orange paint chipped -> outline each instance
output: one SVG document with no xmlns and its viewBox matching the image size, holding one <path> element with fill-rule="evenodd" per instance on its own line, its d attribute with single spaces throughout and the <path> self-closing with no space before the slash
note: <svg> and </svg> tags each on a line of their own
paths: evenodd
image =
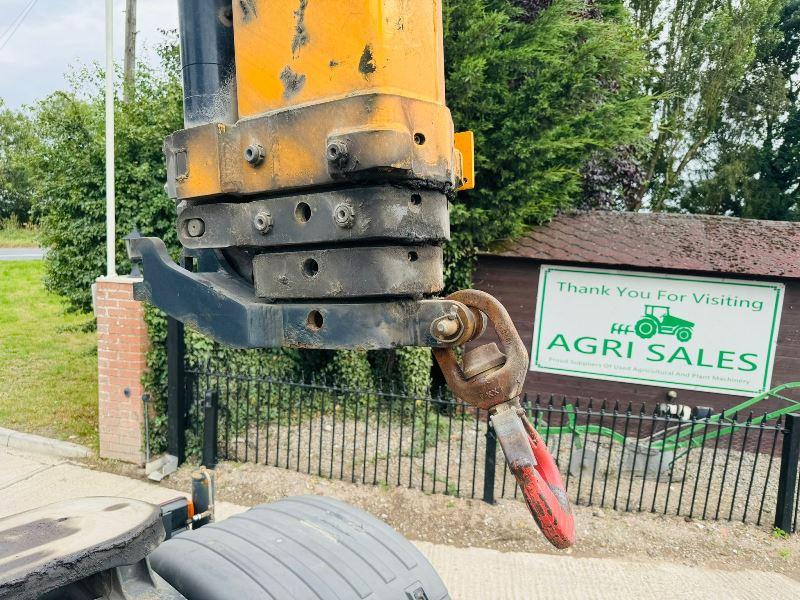
<svg viewBox="0 0 800 600">
<path fill-rule="evenodd" d="M 239 121 L 235 126 L 217 125 L 195 128 L 175 144 L 187 151 L 188 175 L 177 181 L 177 194 L 182 200 L 226 194 L 250 194 L 286 190 L 298 190 L 340 182 L 359 171 L 380 170 L 395 177 L 434 182 L 451 189 L 454 185 L 471 190 L 474 181 L 471 133 L 460 136 L 459 151 L 454 148 L 453 122 L 445 101 L 441 0 L 311 0 L 253 0 L 245 5 L 234 2 L 234 19 Z M 347 174 L 333 172 L 327 158 L 328 141 L 337 136 L 347 139 L 357 154 Z M 246 165 L 242 154 L 250 144 L 262 145 L 266 159 L 260 165 Z"/>
<path fill-rule="evenodd" d="M 456 151 L 461 154 L 461 184 L 457 191 L 470 190 L 475 188 L 474 145 L 474 134 L 470 131 L 456 133 L 454 137 Z"/>
<path fill-rule="evenodd" d="M 240 3 L 235 3 L 235 40 L 239 111 L 242 118 L 291 106 L 334 99 L 347 95 L 367 93 L 392 93 L 444 104 L 444 58 L 443 54 L 441 0 L 412 1 L 404 0 L 315 0 L 305 3 L 295 0 L 256 0 L 254 14 L 246 18 Z"/>
</svg>

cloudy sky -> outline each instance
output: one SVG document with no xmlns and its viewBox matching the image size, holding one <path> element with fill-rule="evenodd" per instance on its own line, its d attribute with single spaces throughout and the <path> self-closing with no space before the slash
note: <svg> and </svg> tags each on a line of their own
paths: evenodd
<svg viewBox="0 0 800 600">
<path fill-rule="evenodd" d="M 105 0 L 0 0 L 0 92 L 0 96 L 9 106 L 17 108 L 66 86 L 64 75 L 72 65 L 86 64 L 95 61 L 104 63 L 105 41 Z M 138 45 L 142 52 L 155 46 L 160 38 L 159 29 L 177 29 L 177 0 L 139 0 L 137 15 Z M 115 28 L 115 56 L 121 65 L 123 55 L 123 33 L 125 0 L 114 0 Z M 33 7 L 10 39 L 8 35 L 19 17 L 33 1 Z"/>
</svg>

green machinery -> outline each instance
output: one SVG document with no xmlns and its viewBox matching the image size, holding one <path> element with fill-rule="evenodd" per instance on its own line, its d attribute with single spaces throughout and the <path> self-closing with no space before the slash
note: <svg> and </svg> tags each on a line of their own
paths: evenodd
<svg viewBox="0 0 800 600">
<path fill-rule="evenodd" d="M 686 426 L 686 421 L 675 417 L 676 424 L 654 434 L 647 442 L 648 451 L 660 453 L 674 453 L 673 462 L 691 448 L 702 446 L 706 441 L 729 435 L 744 424 L 732 419 L 737 413 L 751 409 L 768 398 L 783 400 L 786 405 L 759 418 L 766 422 L 786 414 L 800 410 L 800 401 L 787 397 L 783 392 L 800 388 L 800 382 L 789 382 L 778 386 L 719 413 L 702 419 L 694 419 L 689 422 L 701 427 Z M 577 415 L 574 405 L 566 405 L 568 423 L 562 426 L 551 426 L 537 423 L 537 428 L 545 439 L 557 436 L 570 435 L 578 449 L 582 449 L 589 436 L 607 437 L 622 445 L 631 444 L 623 434 L 611 428 L 595 424 L 577 425 Z M 666 419 L 666 424 L 670 423 L 673 419 Z M 717 425 L 711 429 L 705 425 Z"/>
</svg>

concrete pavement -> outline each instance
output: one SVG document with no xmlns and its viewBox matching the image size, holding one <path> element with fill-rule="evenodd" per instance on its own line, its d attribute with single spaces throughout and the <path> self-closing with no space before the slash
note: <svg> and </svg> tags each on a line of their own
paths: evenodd
<svg viewBox="0 0 800 600">
<path fill-rule="evenodd" d="M 39 260 L 44 257 L 45 251 L 40 248 L 0 248 L 0 261 L 14 261 Z"/>
<path fill-rule="evenodd" d="M 567 556 L 520 553 L 505 553 L 483 548 L 454 548 L 422 542 L 414 542 L 436 568 L 454 599 L 531 600 L 535 599 L 584 600 L 606 600 L 666 598 L 673 600 L 762 600 L 797 599 L 800 595 L 800 583 L 782 575 L 755 571 L 724 571 L 665 563 L 643 563 L 603 558 L 574 558 Z"/>
<path fill-rule="evenodd" d="M 0 518 L 62 500 L 91 496 L 115 496 L 131 498 L 153 503 L 160 503 L 174 498 L 180 495 L 189 496 L 190 490 L 174 490 L 140 480 L 95 470 L 63 458 L 25 452 L 17 449 L 0 448 Z M 220 501 L 218 505 L 218 515 L 221 519 L 243 511 L 246 507 Z"/>
<path fill-rule="evenodd" d="M 89 448 L 73 443 L 21 432 L 0 427 L 0 446 L 31 453 L 43 453 L 53 456 L 67 458 L 88 458 L 92 456 L 92 452 Z"/>
<path fill-rule="evenodd" d="M 574 558 L 570 556 L 520 553 L 506 553 L 480 548 L 457 548 L 423 542 L 414 542 L 440 572 L 454 600 L 530 600 L 539 598 L 588 599 L 643 599 L 647 598 L 752 600 L 800 598 L 800 583 L 779 574 L 754 571 L 724 571 L 664 563 L 641 563 L 610 559 Z M 0 448 L 0 518 L 59 500 L 85 496 L 120 496 L 158 503 L 184 493 L 147 482 L 91 469 L 81 464 L 54 457 L 26 453 L 16 449 Z M 242 506 L 221 502 L 216 510 L 220 519 L 247 509 Z"/>
</svg>

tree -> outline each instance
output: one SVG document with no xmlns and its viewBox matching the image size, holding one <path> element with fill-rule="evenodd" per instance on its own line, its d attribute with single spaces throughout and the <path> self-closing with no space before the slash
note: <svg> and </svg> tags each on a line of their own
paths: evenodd
<svg viewBox="0 0 800 600">
<path fill-rule="evenodd" d="M 32 189 L 34 175 L 37 165 L 36 139 L 30 120 L 23 112 L 11 110 L 0 99 L 0 220 L 12 217 L 24 223 L 29 220 L 33 194 Z"/>
<path fill-rule="evenodd" d="M 762 36 L 755 58 L 738 90 L 726 107 L 723 122 L 710 138 L 708 159 L 702 162 L 700 180 L 689 184 L 689 193 L 682 199 L 681 207 L 692 212 L 732 215 L 759 219 L 792 220 L 800 218 L 800 51 L 800 0 L 792 0 L 785 4 L 777 23 L 770 35 Z"/>
<path fill-rule="evenodd" d="M 641 200 L 639 196 L 639 189 L 643 185 L 645 176 L 639 149 L 635 146 L 622 146 L 609 151 L 597 152 L 589 159 L 582 170 L 583 182 L 583 200 L 579 208 L 587 209 L 635 211 L 641 208 Z"/>
<path fill-rule="evenodd" d="M 651 117 L 651 99 L 640 91 L 648 66 L 639 41 L 620 1 L 589 2 L 566 0 L 543 2 L 499 0 L 451 0 L 445 4 L 445 43 L 448 101 L 457 129 L 473 129 L 476 141 L 476 189 L 458 196 L 452 212 L 453 241 L 447 248 L 447 271 L 449 288 L 468 287 L 476 250 L 522 234 L 529 226 L 549 220 L 557 210 L 573 206 L 582 201 L 583 167 L 592 157 L 612 153 L 622 146 L 639 146 L 646 138 Z"/>
<path fill-rule="evenodd" d="M 104 118 L 103 73 L 97 68 L 81 70 L 72 78 L 72 91 L 54 93 L 37 103 L 34 113 L 34 124 L 41 146 L 37 167 L 36 212 L 41 219 L 42 241 L 49 250 L 46 259 L 46 287 L 66 298 L 72 310 L 88 311 L 91 307 L 91 286 L 95 279 L 105 272 L 105 239 Z M 163 190 L 165 171 L 162 149 L 164 137 L 182 127 L 182 100 L 177 49 L 173 42 L 161 48 L 161 68 L 140 64 L 132 102 L 116 103 L 117 256 L 122 273 L 128 265 L 122 238 L 137 227 L 143 234 L 163 237 L 171 248 L 177 248 L 177 237 L 174 229 L 175 205 Z"/>
<path fill-rule="evenodd" d="M 708 173 L 703 173 L 702 163 L 712 161 L 717 152 L 726 152 L 723 143 L 718 150 L 714 139 L 726 134 L 729 123 L 725 113 L 739 101 L 742 90 L 749 83 L 758 87 L 769 81 L 761 77 L 757 84 L 752 66 L 758 50 L 773 35 L 781 8 L 788 0 L 743 0 L 735 4 L 725 0 L 631 0 L 630 4 L 636 23 L 649 39 L 650 58 L 654 68 L 647 90 L 657 98 L 654 139 L 645 161 L 645 176 L 638 191 L 639 200 L 649 199 L 650 209 L 659 210 L 677 207 L 691 182 L 702 181 Z"/>
</svg>

